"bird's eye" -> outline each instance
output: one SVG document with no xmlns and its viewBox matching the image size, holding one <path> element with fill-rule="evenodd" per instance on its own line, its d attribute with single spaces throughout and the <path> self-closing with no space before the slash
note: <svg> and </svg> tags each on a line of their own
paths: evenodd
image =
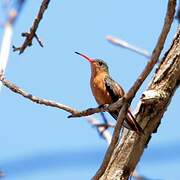
<svg viewBox="0 0 180 180">
<path fill-rule="evenodd" d="M 102 66 L 104 64 L 101 62 L 99 62 L 99 65 Z"/>
</svg>

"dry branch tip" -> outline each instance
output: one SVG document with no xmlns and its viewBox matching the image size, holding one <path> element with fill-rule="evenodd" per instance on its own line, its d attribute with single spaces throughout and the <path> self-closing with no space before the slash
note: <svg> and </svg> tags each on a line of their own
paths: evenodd
<svg viewBox="0 0 180 180">
<path fill-rule="evenodd" d="M 19 54 L 22 54 L 27 47 L 32 45 L 32 42 L 34 38 L 35 38 L 41 47 L 43 47 L 43 44 L 39 37 L 37 36 L 36 32 L 38 28 L 39 24 L 43 17 L 43 15 L 45 11 L 48 7 L 48 5 L 50 1 L 51 0 L 43 0 L 41 4 L 40 9 L 39 9 L 37 17 L 35 18 L 31 28 L 30 27 L 30 32 L 25 32 L 21 34 L 21 35 L 26 38 L 25 39 L 23 43 L 20 47 L 15 47 L 13 44 L 13 52 L 18 51 L 19 51 Z"/>
</svg>

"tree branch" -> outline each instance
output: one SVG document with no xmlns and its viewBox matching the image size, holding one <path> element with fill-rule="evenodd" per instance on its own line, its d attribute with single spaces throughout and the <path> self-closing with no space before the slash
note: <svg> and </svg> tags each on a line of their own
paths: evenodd
<svg viewBox="0 0 180 180">
<path fill-rule="evenodd" d="M 109 105 L 108 104 L 106 105 L 95 108 L 90 108 L 82 111 L 78 111 L 75 109 L 71 107 L 54 101 L 38 97 L 31 94 L 25 91 L 11 82 L 5 78 L 3 74 L 0 74 L 0 80 L 3 84 L 5 86 L 15 93 L 19 94 L 29 100 L 35 103 L 42 105 L 53 107 L 60 109 L 61 109 L 70 113 L 72 114 L 68 116 L 68 118 L 77 117 L 88 116 L 93 114 L 96 113 L 108 111 L 109 112 L 121 107 L 123 103 L 123 98 L 118 100 L 118 101 Z"/>
<path fill-rule="evenodd" d="M 128 92 L 128 93 L 124 95 L 125 99 L 125 102 L 119 114 L 117 121 L 117 123 L 114 130 L 111 143 L 108 148 L 103 161 L 99 169 L 93 178 L 93 180 L 97 180 L 100 179 L 103 174 L 106 170 L 106 169 L 109 164 L 114 150 L 118 142 L 120 132 L 122 125 L 123 119 L 125 118 L 127 111 L 128 108 L 132 100 L 136 94 L 138 90 L 144 81 L 151 71 L 158 60 L 159 57 L 164 45 L 167 35 L 169 31 L 174 18 L 176 4 L 176 0 L 169 0 L 168 4 L 167 11 L 163 28 L 157 43 L 152 54 L 151 60 L 148 62 L 145 68 L 136 81 L 132 87 Z M 128 176 L 130 175 L 128 172 Z M 102 179 L 104 179 L 103 176 Z M 134 169 L 131 171 L 132 172 Z"/>
<path fill-rule="evenodd" d="M 165 41 L 170 30 L 172 22 L 173 22 L 174 18 L 176 4 L 176 0 L 169 0 L 165 19 L 163 28 L 160 35 L 157 43 L 154 49 L 152 54 L 151 59 L 147 64 L 145 68 L 136 81 L 132 87 L 126 95 L 127 100 L 128 99 L 132 99 L 135 96 L 137 91 L 140 87 L 153 68 L 155 64 L 156 64 L 158 60 L 162 50 L 164 46 Z"/>
<path fill-rule="evenodd" d="M 23 43 L 20 47 L 17 47 L 13 46 L 13 51 L 19 51 L 19 54 L 23 53 L 24 51 L 27 47 L 32 45 L 33 38 L 35 38 L 38 42 L 41 47 L 43 47 L 43 45 L 41 41 L 37 35 L 36 32 L 38 28 L 39 24 L 43 17 L 45 10 L 47 9 L 50 2 L 50 0 L 43 0 L 39 10 L 38 14 L 33 23 L 32 27 L 30 28 L 30 32 L 26 32 L 21 34 L 23 35 L 21 36 L 26 37 Z"/>
<path fill-rule="evenodd" d="M 169 50 L 166 54 L 158 68 L 151 83 L 146 91 L 143 93 L 139 108 L 136 114 L 136 119 L 144 129 L 146 136 L 139 136 L 135 133 L 131 131 L 123 136 L 122 143 L 117 145 L 114 151 L 111 159 L 106 170 L 100 179 L 104 180 L 107 179 L 121 179 L 126 180 L 130 175 L 133 171 L 141 156 L 151 137 L 152 133 L 157 131 L 157 129 L 166 110 L 173 96 L 175 91 L 178 87 L 180 83 L 180 26 L 178 32 L 174 40 L 172 45 Z"/>
<path fill-rule="evenodd" d="M 149 58 L 147 59 L 151 58 L 151 54 L 149 53 L 145 50 L 140 48 L 128 43 L 128 42 L 125 41 L 121 39 L 113 37 L 109 35 L 109 36 L 106 37 L 107 40 L 111 43 L 120 47 L 125 48 L 132 51 L 137 53 L 138 54 L 142 55 L 147 58 Z"/>
</svg>

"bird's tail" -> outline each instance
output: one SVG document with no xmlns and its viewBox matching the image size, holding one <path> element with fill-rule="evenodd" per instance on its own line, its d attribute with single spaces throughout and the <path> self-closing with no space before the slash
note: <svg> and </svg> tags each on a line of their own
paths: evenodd
<svg viewBox="0 0 180 180">
<path fill-rule="evenodd" d="M 137 122 L 134 117 L 130 110 L 128 110 L 127 115 L 127 116 L 124 122 L 124 126 L 129 129 L 133 130 L 139 134 L 143 133 L 144 134 L 143 130 Z"/>
<path fill-rule="evenodd" d="M 132 130 L 138 133 L 139 134 L 143 133 L 144 135 L 144 133 L 142 129 L 135 119 L 133 115 L 130 110 L 130 108 L 127 113 L 126 119 L 124 121 L 123 126 L 127 128 L 128 129 Z M 115 120 L 117 120 L 117 119 L 119 112 L 117 111 L 113 111 L 115 112 L 110 112 L 110 113 Z"/>
</svg>

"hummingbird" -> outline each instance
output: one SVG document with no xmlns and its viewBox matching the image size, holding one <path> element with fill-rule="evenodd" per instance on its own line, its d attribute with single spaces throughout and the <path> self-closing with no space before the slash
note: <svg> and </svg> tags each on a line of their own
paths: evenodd
<svg viewBox="0 0 180 180">
<path fill-rule="evenodd" d="M 123 97 L 125 93 L 123 89 L 117 82 L 112 79 L 109 73 L 109 69 L 107 63 L 100 59 L 94 59 L 87 56 L 81 53 L 77 52 L 74 52 L 77 54 L 81 56 L 86 59 L 90 63 L 91 67 L 91 75 L 90 84 L 92 92 L 93 95 L 97 103 L 101 106 L 105 105 L 106 104 L 110 104 L 116 102 L 119 98 Z M 123 123 L 123 126 L 138 133 L 139 134 L 143 132 L 142 128 L 140 126 L 135 119 L 130 109 L 128 109 L 126 117 Z M 109 112 L 112 117 L 116 120 L 117 120 L 120 109 L 117 109 L 117 110 Z"/>
</svg>

